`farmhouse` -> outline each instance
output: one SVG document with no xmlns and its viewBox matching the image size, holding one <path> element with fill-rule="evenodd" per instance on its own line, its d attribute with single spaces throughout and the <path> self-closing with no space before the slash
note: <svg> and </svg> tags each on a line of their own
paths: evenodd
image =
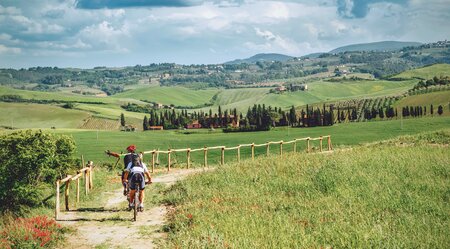
<svg viewBox="0 0 450 249">
<path fill-rule="evenodd" d="M 163 126 L 149 126 L 148 129 L 151 130 L 163 130 L 164 129 Z"/>
<path fill-rule="evenodd" d="M 136 129 L 136 127 L 132 125 L 124 125 L 126 126 L 121 126 L 120 130 L 123 131 L 133 131 L 133 133 Z"/>
<path fill-rule="evenodd" d="M 193 124 L 188 124 L 184 127 L 187 129 L 198 129 L 202 128 L 202 125 L 197 121 L 199 120 L 196 120 L 191 123 Z"/>
</svg>

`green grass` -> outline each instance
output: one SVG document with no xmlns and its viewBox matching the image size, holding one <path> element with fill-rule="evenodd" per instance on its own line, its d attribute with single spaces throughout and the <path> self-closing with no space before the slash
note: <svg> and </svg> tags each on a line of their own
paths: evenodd
<svg viewBox="0 0 450 249">
<path fill-rule="evenodd" d="M 129 144 L 136 144 L 139 151 L 149 151 L 155 149 L 166 150 L 170 148 L 201 148 L 205 146 L 217 146 L 221 145 L 231 147 L 241 144 L 256 143 L 264 143 L 268 141 L 291 140 L 295 138 L 314 137 L 331 134 L 333 146 L 349 146 L 392 138 L 400 135 L 415 134 L 420 132 L 443 129 L 450 126 L 450 117 L 435 117 L 431 118 L 415 118 L 399 120 L 337 124 L 330 127 L 300 128 L 277 128 L 267 132 L 223 133 L 219 130 L 212 132 L 206 130 L 190 131 L 173 131 L 122 132 L 104 131 L 70 130 L 56 130 L 55 132 L 72 135 L 76 142 L 78 155 L 83 154 L 87 160 L 100 161 L 114 161 L 104 156 L 103 152 L 108 149 L 114 151 L 124 151 Z M 172 160 L 176 162 L 181 166 L 185 163 L 185 153 L 174 153 Z M 209 165 L 220 161 L 220 151 L 210 151 Z M 193 163 L 202 164 L 203 152 L 196 152 L 192 154 Z M 228 151 L 226 155 L 226 161 L 235 160 L 235 151 Z M 246 148 L 241 151 L 242 158 L 249 157 L 250 149 Z M 256 149 L 257 155 L 265 154 L 265 147 Z M 299 143 L 299 149 L 305 149 L 305 144 Z M 166 160 L 167 155 L 160 155 L 162 161 Z M 292 148 L 286 145 L 286 151 Z M 313 146 L 319 146 L 316 141 Z M 276 151 L 275 144 L 272 151 Z M 148 154 L 146 160 L 151 159 Z"/>
<path fill-rule="evenodd" d="M 176 205 L 176 212 L 166 230 L 170 232 L 166 248 L 375 248 L 448 248 L 450 244 L 449 220 L 450 176 L 448 165 L 450 158 L 447 147 L 422 145 L 397 147 L 389 144 L 355 147 L 351 150 L 342 151 L 331 154 L 307 154 L 301 153 L 285 155 L 282 160 L 277 156 L 220 167 L 215 171 L 192 177 L 174 186 L 168 194 L 167 203 Z M 447 129 L 445 142 L 449 142 L 450 133 Z"/>
<path fill-rule="evenodd" d="M 91 115 L 86 112 L 77 110 L 65 109 L 61 107 L 53 105 L 34 104 L 22 103 L 6 103 L 0 102 L 0 112 L 4 114 L 0 116 L 0 126 L 4 126 L 18 128 L 49 128 L 53 127 L 60 128 L 76 128 L 83 124 L 83 120 L 89 117 Z"/>
<path fill-rule="evenodd" d="M 403 79 L 412 78 L 430 79 L 436 76 L 438 77 L 443 76 L 450 76 L 450 64 L 436 64 L 434 65 L 428 66 L 403 72 L 397 75 L 393 76 L 393 78 L 405 78 Z"/>
<path fill-rule="evenodd" d="M 211 99 L 218 91 L 218 89 L 197 90 L 193 90 L 188 88 L 180 87 L 149 87 L 147 88 L 142 88 L 131 90 L 121 93 L 114 95 L 114 97 L 119 98 L 132 98 L 138 100 L 144 100 L 151 101 L 168 105 L 173 104 L 177 106 L 193 106 L 208 103 Z"/>
<path fill-rule="evenodd" d="M 373 97 L 391 95 L 401 94 L 412 88 L 417 82 L 417 80 L 399 81 L 390 81 L 378 80 L 370 81 L 358 80 L 356 81 L 332 82 L 324 82 L 308 84 L 309 93 L 323 100 L 328 100 L 345 99 L 365 97 Z"/>
<path fill-rule="evenodd" d="M 450 101 L 450 91 L 438 91 L 440 92 L 435 92 L 423 94 L 414 95 L 403 98 L 395 103 L 395 107 L 414 106 L 427 106 L 427 116 L 430 112 L 430 105 L 433 104 L 435 114 L 437 114 L 437 109 L 439 105 L 443 106 L 444 115 L 450 115 L 449 105 Z"/>
</svg>

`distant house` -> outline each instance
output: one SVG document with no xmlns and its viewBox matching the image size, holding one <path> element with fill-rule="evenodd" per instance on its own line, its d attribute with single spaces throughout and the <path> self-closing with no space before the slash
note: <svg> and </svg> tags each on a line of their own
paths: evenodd
<svg viewBox="0 0 450 249">
<path fill-rule="evenodd" d="M 202 125 L 197 121 L 199 120 L 196 120 L 191 123 L 193 124 L 188 124 L 184 127 L 187 129 L 198 129 L 202 128 Z"/>
<path fill-rule="evenodd" d="M 151 130 L 163 130 L 164 129 L 163 126 L 149 126 L 148 129 Z"/>
<path fill-rule="evenodd" d="M 160 75 L 160 79 L 166 79 L 170 78 L 171 74 L 169 73 L 164 73 Z"/>
<path fill-rule="evenodd" d="M 124 125 L 126 126 L 121 126 L 120 130 L 123 131 L 131 131 L 133 132 L 137 129 L 132 125 Z"/>
<path fill-rule="evenodd" d="M 156 109 L 160 109 L 163 108 L 163 104 L 159 103 L 154 103 L 153 107 Z"/>
<path fill-rule="evenodd" d="M 284 86 L 279 86 L 274 89 L 278 92 L 282 92 L 286 91 L 286 87 Z"/>
</svg>

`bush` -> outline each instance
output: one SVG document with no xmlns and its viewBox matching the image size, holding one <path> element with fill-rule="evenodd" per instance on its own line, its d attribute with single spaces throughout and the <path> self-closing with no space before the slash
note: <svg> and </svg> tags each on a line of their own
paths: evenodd
<svg viewBox="0 0 450 249">
<path fill-rule="evenodd" d="M 73 165 L 76 165 L 72 156 L 75 148 L 74 142 L 72 138 L 67 136 L 44 133 L 40 131 L 35 132 L 30 130 L 26 130 L 0 136 L 0 212 L 11 211 L 16 214 L 21 212 L 24 208 L 37 206 L 42 198 L 42 190 L 49 184 L 54 184 L 55 180 L 70 171 L 73 171 Z"/>
<path fill-rule="evenodd" d="M 49 248 L 55 246 L 56 242 L 63 239 L 63 234 L 66 230 L 54 221 L 44 216 L 37 216 L 39 217 L 27 218 L 20 218 L 5 226 L 0 232 L 0 248 Z"/>
</svg>

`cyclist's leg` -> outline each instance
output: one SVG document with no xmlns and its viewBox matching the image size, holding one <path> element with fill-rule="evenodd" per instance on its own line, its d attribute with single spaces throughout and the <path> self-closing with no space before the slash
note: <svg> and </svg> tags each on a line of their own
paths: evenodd
<svg viewBox="0 0 450 249">
<path fill-rule="evenodd" d="M 134 201 L 136 190 L 135 188 L 136 176 L 134 173 L 130 178 L 129 176 L 129 182 L 128 182 L 130 190 L 130 195 L 129 204 L 130 206 L 134 205 Z"/>
<path fill-rule="evenodd" d="M 140 174 L 139 178 L 140 186 L 139 199 L 140 207 L 143 207 L 144 205 L 144 201 L 145 195 L 144 197 L 145 182 L 145 178 L 143 174 Z"/>
</svg>

